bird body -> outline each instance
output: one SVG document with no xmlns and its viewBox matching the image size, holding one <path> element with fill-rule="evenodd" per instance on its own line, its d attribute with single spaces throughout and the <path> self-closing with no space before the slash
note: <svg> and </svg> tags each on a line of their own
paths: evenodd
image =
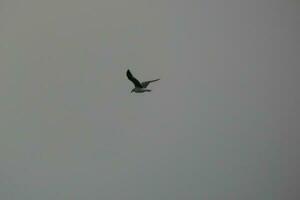
<svg viewBox="0 0 300 200">
<path fill-rule="evenodd" d="M 126 73 L 128 79 L 133 83 L 135 87 L 131 90 L 131 92 L 140 93 L 149 92 L 152 90 L 148 89 L 147 90 L 147 86 L 152 82 L 154 82 L 160 80 L 160 79 L 151 80 L 149 81 L 141 82 L 134 77 L 131 73 L 129 69 L 128 69 Z"/>
<path fill-rule="evenodd" d="M 133 88 L 131 92 L 139 93 L 150 92 L 152 91 L 150 89 L 142 88 L 135 88 L 137 87 Z"/>
</svg>

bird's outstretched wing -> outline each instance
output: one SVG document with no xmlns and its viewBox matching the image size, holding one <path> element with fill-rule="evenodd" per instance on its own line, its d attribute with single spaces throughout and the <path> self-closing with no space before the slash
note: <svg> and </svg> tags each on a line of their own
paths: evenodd
<svg viewBox="0 0 300 200">
<path fill-rule="evenodd" d="M 154 80 L 146 81 L 141 83 L 142 87 L 145 88 L 152 82 L 154 82 L 159 80 L 161 79 L 156 79 Z"/>
<path fill-rule="evenodd" d="M 129 69 L 128 69 L 126 74 L 128 79 L 133 82 L 133 83 L 135 86 L 136 87 L 142 88 L 143 87 L 141 83 L 132 75 Z"/>
</svg>

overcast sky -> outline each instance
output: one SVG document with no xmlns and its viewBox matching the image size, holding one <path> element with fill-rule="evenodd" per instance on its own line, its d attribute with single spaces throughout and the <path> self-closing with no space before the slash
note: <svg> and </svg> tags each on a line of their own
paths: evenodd
<svg viewBox="0 0 300 200">
<path fill-rule="evenodd" d="M 9 200 L 178 200 L 296 200 L 300 198 L 299 185 L 300 169 L 299 83 L 299 37 L 300 5 L 298 0 L 98 0 L 1 0 L 0 5 L 0 200 Z M 162 79 L 150 85 L 151 93 L 138 94 L 130 93 L 133 86 L 127 79 L 125 73 L 128 67 L 140 80 Z"/>
</svg>

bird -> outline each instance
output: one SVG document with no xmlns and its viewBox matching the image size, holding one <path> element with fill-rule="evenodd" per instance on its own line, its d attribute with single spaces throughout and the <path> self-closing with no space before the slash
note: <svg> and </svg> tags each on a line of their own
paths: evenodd
<svg viewBox="0 0 300 200">
<path fill-rule="evenodd" d="M 152 82 L 154 82 L 159 80 L 161 79 L 156 79 L 148 81 L 141 82 L 134 77 L 129 69 L 128 69 L 126 73 L 127 77 L 134 85 L 134 87 L 131 91 L 131 93 L 133 92 L 138 93 L 151 92 L 151 90 L 146 88 L 148 87 L 147 86 Z"/>
</svg>

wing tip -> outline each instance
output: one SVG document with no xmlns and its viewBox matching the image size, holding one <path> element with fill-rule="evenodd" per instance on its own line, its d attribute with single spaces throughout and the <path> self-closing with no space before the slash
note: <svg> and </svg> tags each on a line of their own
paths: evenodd
<svg viewBox="0 0 300 200">
<path fill-rule="evenodd" d="M 128 69 L 126 73 L 127 78 L 130 80 L 132 80 L 134 78 L 130 70 Z"/>
</svg>

